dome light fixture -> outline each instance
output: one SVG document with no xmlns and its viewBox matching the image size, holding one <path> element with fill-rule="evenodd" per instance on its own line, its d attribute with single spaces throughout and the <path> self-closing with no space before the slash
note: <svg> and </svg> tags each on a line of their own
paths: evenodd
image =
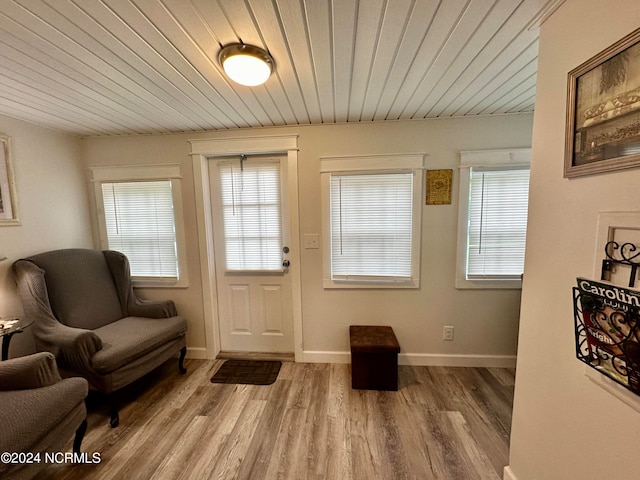
<svg viewBox="0 0 640 480">
<path fill-rule="evenodd" d="M 247 86 L 257 86 L 265 83 L 270 76 L 274 68 L 275 64 L 274 60 L 268 52 L 256 46 L 239 43 L 235 43 L 224 46 L 219 52 L 218 59 L 228 77 L 235 82 Z"/>
</svg>

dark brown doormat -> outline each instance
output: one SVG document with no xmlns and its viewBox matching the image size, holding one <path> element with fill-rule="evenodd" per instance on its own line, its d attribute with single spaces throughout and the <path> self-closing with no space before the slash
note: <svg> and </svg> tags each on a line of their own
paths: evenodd
<svg viewBox="0 0 640 480">
<path fill-rule="evenodd" d="M 214 375 L 211 379 L 211 383 L 238 384 L 269 385 L 275 382 L 281 367 L 281 361 L 275 361 L 237 360 L 231 359 L 225 362 Z"/>
</svg>

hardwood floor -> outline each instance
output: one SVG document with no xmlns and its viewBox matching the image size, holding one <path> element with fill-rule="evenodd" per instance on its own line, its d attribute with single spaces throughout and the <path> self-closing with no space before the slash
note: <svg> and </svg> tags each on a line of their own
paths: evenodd
<svg viewBox="0 0 640 480">
<path fill-rule="evenodd" d="M 382 479 L 501 479 L 504 466 L 508 463 L 508 449 L 515 370 L 502 369 L 399 366 L 399 392 L 351 390 L 350 364 L 300 364 L 284 362 L 276 383 L 269 386 L 211 384 L 209 380 L 223 361 L 188 360 L 186 376 L 177 375 L 176 362 L 169 362 L 142 380 L 123 391 L 119 428 L 108 428 L 108 409 L 100 402 L 89 400 L 88 430 L 81 450 L 89 454 L 100 453 L 101 463 L 80 465 L 50 465 L 41 478 L 49 480 L 98 479 L 297 479 L 365 480 Z"/>
</svg>

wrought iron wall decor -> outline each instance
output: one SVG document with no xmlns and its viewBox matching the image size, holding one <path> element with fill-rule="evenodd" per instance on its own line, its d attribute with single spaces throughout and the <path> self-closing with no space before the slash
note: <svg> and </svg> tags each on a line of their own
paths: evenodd
<svg viewBox="0 0 640 480">
<path fill-rule="evenodd" d="M 610 280 L 611 274 L 615 266 L 625 266 L 630 267 L 630 276 L 628 286 L 633 289 L 636 281 L 638 269 L 640 266 L 640 250 L 635 244 L 628 242 L 620 244 L 614 241 L 610 241 L 605 246 L 605 258 L 602 262 L 601 280 Z"/>
<path fill-rule="evenodd" d="M 578 286 L 573 289 L 576 355 L 579 360 L 602 373 L 631 391 L 640 395 L 640 292 L 629 289 L 582 278 L 578 278 Z"/>
</svg>

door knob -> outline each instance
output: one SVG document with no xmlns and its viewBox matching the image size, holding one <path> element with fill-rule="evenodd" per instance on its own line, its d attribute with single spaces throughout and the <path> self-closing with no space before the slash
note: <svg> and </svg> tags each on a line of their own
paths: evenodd
<svg viewBox="0 0 640 480">
<path fill-rule="evenodd" d="M 284 266 L 282 267 L 288 268 L 290 265 L 290 261 L 288 260 L 284 260 L 282 264 Z"/>
</svg>

